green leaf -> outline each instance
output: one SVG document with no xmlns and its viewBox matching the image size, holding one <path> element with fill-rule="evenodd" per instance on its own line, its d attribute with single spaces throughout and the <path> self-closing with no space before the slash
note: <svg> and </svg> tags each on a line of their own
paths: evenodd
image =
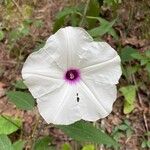
<svg viewBox="0 0 150 150">
<path fill-rule="evenodd" d="M 149 57 L 150 59 L 150 50 L 146 50 L 145 53 L 146 57 Z"/>
<path fill-rule="evenodd" d="M 95 150 L 94 145 L 87 145 L 83 147 L 82 150 Z"/>
<path fill-rule="evenodd" d="M 4 39 L 4 33 L 1 29 L 0 32 L 0 41 Z"/>
<path fill-rule="evenodd" d="M 12 145 L 10 139 L 6 136 L 8 135 L 5 135 L 1 134 L 0 137 L 0 150 L 13 150 Z"/>
<path fill-rule="evenodd" d="M 89 4 L 88 10 L 87 11 L 87 15 L 90 16 L 98 17 L 100 12 L 100 9 L 99 4 L 97 0 L 91 0 Z M 88 23 L 89 27 L 89 29 L 93 28 L 94 26 L 95 28 L 96 20 L 92 20 L 87 18 Z"/>
<path fill-rule="evenodd" d="M 23 83 L 23 80 L 17 80 L 14 85 L 16 87 L 14 88 L 23 89 L 27 89 L 26 85 Z"/>
<path fill-rule="evenodd" d="M 132 77 L 130 76 L 132 75 L 138 71 L 139 67 L 135 65 L 133 66 L 126 66 L 126 75 L 127 79 L 128 77 Z"/>
<path fill-rule="evenodd" d="M 13 142 L 13 146 L 12 144 L 14 150 L 23 150 L 25 143 L 25 141 L 19 140 L 14 143 Z"/>
<path fill-rule="evenodd" d="M 150 131 L 149 131 L 144 134 L 146 136 L 150 136 Z"/>
<path fill-rule="evenodd" d="M 99 5 L 98 0 L 91 0 L 87 11 L 87 15 L 90 16 L 98 17 L 100 12 L 100 8 Z"/>
<path fill-rule="evenodd" d="M 99 23 L 103 26 L 107 26 L 105 25 L 109 26 L 110 22 L 103 18 L 99 17 L 90 16 L 86 16 L 87 19 L 95 20 L 99 21 Z M 108 34 L 112 35 L 115 39 L 118 39 L 118 36 L 116 32 L 113 28 L 114 27 L 110 27 L 109 31 L 108 29 Z"/>
<path fill-rule="evenodd" d="M 132 133 L 133 135 L 133 130 L 129 128 L 128 130 L 127 128 L 126 134 L 128 138 L 131 137 Z"/>
<path fill-rule="evenodd" d="M 26 26 L 28 26 L 32 24 L 33 22 L 33 20 L 31 19 L 24 19 L 23 21 L 23 25 Z"/>
<path fill-rule="evenodd" d="M 125 98 L 125 102 L 126 100 L 129 104 L 133 104 L 134 100 L 135 102 L 136 92 L 136 87 L 132 85 L 131 85 L 124 87 L 120 88 L 120 90 Z"/>
<path fill-rule="evenodd" d="M 48 136 L 44 137 L 43 137 L 37 140 L 34 145 L 33 148 L 35 150 L 50 150 L 50 146 L 48 145 L 52 142 L 52 138 Z"/>
<path fill-rule="evenodd" d="M 31 110 L 33 109 L 35 105 L 35 101 L 31 94 L 30 94 L 26 92 L 14 91 L 10 91 L 6 93 L 8 98 L 9 98 L 10 101 L 14 103 L 17 107 L 18 108 L 25 110 Z"/>
<path fill-rule="evenodd" d="M 78 141 L 85 142 L 91 142 L 99 144 L 103 144 L 110 145 L 114 147 L 118 147 L 118 144 L 108 135 L 101 130 L 96 128 L 91 124 L 87 122 L 81 121 L 79 121 L 75 123 L 70 125 L 61 125 L 56 127 L 58 127 L 65 133 L 72 138 Z"/>
<path fill-rule="evenodd" d="M 117 141 L 123 136 L 123 133 L 121 132 L 116 132 L 113 134 L 113 138 Z"/>
<path fill-rule="evenodd" d="M 54 33 L 64 25 L 65 19 L 66 16 L 65 16 L 61 18 L 56 20 L 54 25 L 53 26 L 53 33 Z"/>
<path fill-rule="evenodd" d="M 75 13 L 77 9 L 76 7 L 71 7 L 69 8 L 65 8 L 65 9 L 61 11 L 56 14 L 56 18 L 55 23 L 53 27 L 53 32 L 55 33 L 63 24 L 64 26 L 65 18 L 69 15 Z"/>
<path fill-rule="evenodd" d="M 64 145 L 63 143 L 61 150 L 72 150 L 71 146 L 69 145 L 71 144 L 66 143 Z"/>
<path fill-rule="evenodd" d="M 25 26 L 23 26 L 19 28 L 20 36 L 24 37 L 25 36 L 29 34 L 30 32 L 29 28 Z"/>
<path fill-rule="evenodd" d="M 141 54 L 139 52 L 131 54 L 131 55 L 134 59 L 141 60 L 146 58 Z"/>
<path fill-rule="evenodd" d="M 119 124 L 118 129 L 119 129 L 123 131 L 124 131 L 128 129 L 128 126 L 124 124 L 120 125 Z"/>
<path fill-rule="evenodd" d="M 71 26 L 75 27 L 78 26 L 79 22 L 80 22 L 80 18 L 79 18 L 78 14 L 74 13 L 72 15 L 71 13 L 70 20 Z"/>
<path fill-rule="evenodd" d="M 133 111 L 135 106 L 133 105 L 135 104 L 129 104 L 126 100 L 124 103 L 124 109 L 123 110 L 124 114 L 128 114 L 132 112 Z"/>
<path fill-rule="evenodd" d="M 22 121 L 20 119 L 12 117 L 1 115 L 0 118 L 0 134 L 6 134 L 7 135 L 12 133 L 16 131 L 20 128 L 21 128 L 22 124 Z"/>
<path fill-rule="evenodd" d="M 146 58 L 141 60 L 140 61 L 141 66 L 145 65 L 150 62 L 150 60 Z"/>
<path fill-rule="evenodd" d="M 144 140 L 141 145 L 142 148 L 146 148 L 147 146 L 147 142 L 148 141 Z"/>
<path fill-rule="evenodd" d="M 129 113 L 133 111 L 131 110 L 133 110 L 135 106 L 134 107 L 134 103 L 136 96 L 136 87 L 131 85 L 128 86 L 120 88 L 120 90 L 125 98 L 124 105 L 124 114 L 128 114 Z"/>
<path fill-rule="evenodd" d="M 115 23 L 116 21 L 116 19 L 114 20 L 108 24 L 103 24 L 100 26 L 92 29 L 88 31 L 91 36 L 94 37 L 102 36 L 110 31 L 110 30 Z"/>
<path fill-rule="evenodd" d="M 146 65 L 146 69 L 150 74 L 150 63 L 147 63 Z"/>
<path fill-rule="evenodd" d="M 9 40 L 10 42 L 14 42 L 21 37 L 20 32 L 19 30 L 18 32 L 18 28 L 15 29 L 9 32 Z"/>
<path fill-rule="evenodd" d="M 69 7 L 67 8 L 66 8 L 56 14 L 56 19 L 59 19 L 70 14 L 74 13 L 76 11 L 76 7 Z"/>
<path fill-rule="evenodd" d="M 127 46 L 122 49 L 121 50 L 120 56 L 121 58 L 122 63 L 123 62 L 127 62 L 135 59 L 132 57 L 132 54 L 134 54 L 138 53 L 137 50 L 132 48 L 132 47 Z"/>
<path fill-rule="evenodd" d="M 150 148 L 150 141 L 147 141 L 147 147 Z"/>
</svg>

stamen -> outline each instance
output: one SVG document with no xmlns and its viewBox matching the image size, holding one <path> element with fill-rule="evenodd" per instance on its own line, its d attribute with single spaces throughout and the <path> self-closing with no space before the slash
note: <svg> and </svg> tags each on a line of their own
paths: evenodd
<svg viewBox="0 0 150 150">
<path fill-rule="evenodd" d="M 74 77 L 75 77 L 73 73 L 70 73 L 70 79 L 74 79 Z"/>
<path fill-rule="evenodd" d="M 64 77 L 64 79 L 68 82 L 72 84 L 73 83 L 75 83 L 80 80 L 80 73 L 79 69 L 70 69 L 66 71 Z"/>
</svg>

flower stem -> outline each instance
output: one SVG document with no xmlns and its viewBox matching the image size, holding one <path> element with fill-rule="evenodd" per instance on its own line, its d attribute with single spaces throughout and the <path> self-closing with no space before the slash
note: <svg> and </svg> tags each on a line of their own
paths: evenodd
<svg viewBox="0 0 150 150">
<path fill-rule="evenodd" d="M 84 21 L 86 17 L 87 12 L 90 2 L 90 0 L 87 0 L 86 3 L 85 7 L 82 18 L 79 24 L 80 27 L 82 27 L 84 23 Z"/>
</svg>

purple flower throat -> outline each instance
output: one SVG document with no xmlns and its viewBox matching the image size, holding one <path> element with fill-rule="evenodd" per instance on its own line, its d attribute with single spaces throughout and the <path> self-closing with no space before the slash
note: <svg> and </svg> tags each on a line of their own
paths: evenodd
<svg viewBox="0 0 150 150">
<path fill-rule="evenodd" d="M 71 83 L 75 83 L 80 80 L 80 71 L 77 69 L 68 69 L 65 73 L 65 77 L 64 78 L 67 82 Z"/>
</svg>

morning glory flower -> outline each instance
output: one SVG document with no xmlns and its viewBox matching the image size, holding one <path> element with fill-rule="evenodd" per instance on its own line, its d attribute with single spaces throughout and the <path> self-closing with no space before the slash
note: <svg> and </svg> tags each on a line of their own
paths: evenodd
<svg viewBox="0 0 150 150">
<path fill-rule="evenodd" d="M 116 99 L 117 94 L 116 85 L 121 75 L 120 58 L 116 51 L 108 44 L 105 42 L 95 42 L 91 36 L 83 29 L 79 27 L 66 27 L 58 30 L 54 35 L 50 36 L 46 42 L 45 46 L 38 51 L 31 53 L 24 64 L 22 71 L 22 76 L 25 83 L 36 100 L 38 109 L 41 115 L 47 123 L 60 124 L 67 125 L 75 122 L 81 119 L 89 121 L 95 121 L 101 118 L 108 116 L 111 112 L 113 103 Z"/>
</svg>

